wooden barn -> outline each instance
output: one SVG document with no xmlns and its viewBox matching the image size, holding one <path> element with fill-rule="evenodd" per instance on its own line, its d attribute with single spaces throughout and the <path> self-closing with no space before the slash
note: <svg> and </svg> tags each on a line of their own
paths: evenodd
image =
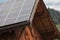
<svg viewBox="0 0 60 40">
<path fill-rule="evenodd" d="M 13 0 L 13 1 L 11 0 L 11 2 L 6 2 L 6 3 L 4 2 L 4 5 L 1 7 L 6 9 L 1 9 L 2 11 L 0 11 L 0 20 L 1 20 L 0 22 L 0 40 L 54 40 L 57 39 L 60 40 L 60 35 L 59 35 L 59 32 L 58 29 L 56 27 L 44 3 L 43 0 Z M 4 15 L 5 11 L 8 15 L 6 15 L 5 19 L 1 15 Z M 15 17 L 16 15 L 15 14 L 19 15 L 17 17 Z M 0 3 L 0 7 L 2 4 Z M 9 13 L 7 9 L 9 9 Z M 23 6 L 20 8 L 21 5 Z M 18 9 L 21 9 L 20 11 Z M 14 19 L 14 17 L 17 19 Z M 10 6 L 12 6 L 11 8 Z M 13 14 L 15 12 L 15 14 Z M 11 16 L 9 17 L 9 15 Z M 4 19 L 4 21 L 2 19 Z M 17 14 L 20 13 L 20 14 Z M 12 18 L 9 18 L 12 17 Z M 4 11 L 4 10 L 6 10 Z M 13 11 L 15 11 L 13 12 Z M 16 11 L 18 11 L 16 12 Z M 10 20 L 10 19 L 12 19 Z M 11 4 L 11 5 L 10 4 Z M 12 4 L 13 4 L 13 5 Z M 15 4 L 15 5 L 14 4 Z M 8 6 L 7 5 L 8 5 Z M 20 5 L 20 6 L 19 6 Z M 3 6 L 4 6 L 4 7 Z M 6 8 L 5 7 L 6 7 Z M 16 9 L 16 10 L 15 10 Z M 7 11 L 7 12 L 6 11 Z M 11 14 L 11 15 L 10 15 Z M 12 16 L 11 15 L 12 15 Z M 1 18 L 2 17 L 2 18 Z M 7 21 L 6 21 L 7 20 Z M 1 22 L 2 21 L 2 22 Z"/>
</svg>

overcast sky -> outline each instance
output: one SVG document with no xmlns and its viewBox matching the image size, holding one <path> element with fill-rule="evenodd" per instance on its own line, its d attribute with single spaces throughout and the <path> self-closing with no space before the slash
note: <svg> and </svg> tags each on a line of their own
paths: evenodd
<svg viewBox="0 0 60 40">
<path fill-rule="evenodd" d="M 47 7 L 54 8 L 52 9 L 59 10 L 60 12 L 60 0 L 44 0 L 45 3 Z"/>
</svg>

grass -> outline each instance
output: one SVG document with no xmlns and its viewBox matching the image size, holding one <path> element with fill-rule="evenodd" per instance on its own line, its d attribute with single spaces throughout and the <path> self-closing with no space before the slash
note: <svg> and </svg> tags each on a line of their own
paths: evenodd
<svg viewBox="0 0 60 40">
<path fill-rule="evenodd" d="M 58 28 L 58 29 L 60 33 L 60 24 L 55 26 Z"/>
</svg>

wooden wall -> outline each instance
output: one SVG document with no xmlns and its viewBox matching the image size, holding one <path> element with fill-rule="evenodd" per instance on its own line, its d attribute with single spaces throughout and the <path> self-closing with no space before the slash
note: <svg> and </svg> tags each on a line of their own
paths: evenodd
<svg viewBox="0 0 60 40">
<path fill-rule="evenodd" d="M 57 29 L 52 19 L 52 20 L 50 15 L 44 3 L 43 0 L 40 0 L 37 6 L 37 9 L 35 13 L 35 15 L 32 22 L 33 22 L 33 28 L 36 30 L 40 33 L 40 35 L 42 35 L 42 36 L 44 39 L 50 39 L 53 38 L 54 39 L 55 38 L 55 35 L 56 37 L 58 36 L 58 37 L 60 37 L 58 36 L 59 34 L 58 30 Z M 57 36 L 56 35 L 57 35 Z"/>
</svg>

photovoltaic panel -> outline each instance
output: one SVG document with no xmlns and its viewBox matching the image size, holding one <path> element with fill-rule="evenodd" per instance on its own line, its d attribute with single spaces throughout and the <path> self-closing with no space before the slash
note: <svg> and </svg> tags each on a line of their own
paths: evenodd
<svg viewBox="0 0 60 40">
<path fill-rule="evenodd" d="M 8 25 L 11 24 L 20 22 L 24 21 L 29 20 L 31 14 L 35 1 L 36 0 L 7 0 L 3 2 L 0 1 L 0 26 Z"/>
</svg>

